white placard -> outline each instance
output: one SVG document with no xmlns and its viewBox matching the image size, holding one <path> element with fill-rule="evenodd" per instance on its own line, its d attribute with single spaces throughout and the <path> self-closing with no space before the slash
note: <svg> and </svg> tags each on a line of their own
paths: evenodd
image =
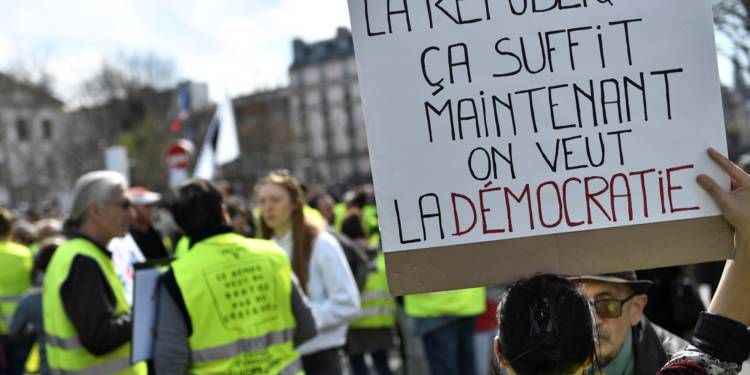
<svg viewBox="0 0 750 375">
<path fill-rule="evenodd" d="M 728 180 L 704 153 L 709 146 L 727 154 L 710 3 L 706 0 L 499 0 L 349 0 L 349 4 L 383 244 L 387 252 L 712 216 L 720 211 L 694 181 L 698 173 L 706 173 L 728 186 Z"/>
<path fill-rule="evenodd" d="M 135 299 L 133 309 L 133 335 L 132 344 L 131 363 L 135 363 L 152 358 L 155 335 L 155 326 L 157 318 L 157 313 L 158 281 L 163 272 L 158 268 L 147 268 L 135 270 Z"/>
<path fill-rule="evenodd" d="M 116 237 L 111 240 L 107 246 L 112 255 L 112 259 L 114 270 L 123 285 L 123 290 L 126 301 L 131 307 L 133 303 L 134 264 L 147 261 L 130 233 L 125 236 L 123 237 Z"/>
<path fill-rule="evenodd" d="M 105 161 L 106 169 L 114 171 L 122 174 L 129 183 L 129 165 L 127 149 L 123 146 L 111 146 L 106 149 L 105 156 Z"/>
</svg>

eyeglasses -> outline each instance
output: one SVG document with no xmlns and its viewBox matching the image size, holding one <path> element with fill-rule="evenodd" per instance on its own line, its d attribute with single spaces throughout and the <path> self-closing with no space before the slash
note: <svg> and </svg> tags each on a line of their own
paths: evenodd
<svg viewBox="0 0 750 375">
<path fill-rule="evenodd" d="M 630 300 L 637 295 L 635 293 L 622 300 L 611 298 L 601 299 L 593 301 L 588 301 L 591 306 L 593 307 L 597 314 L 600 318 L 609 319 L 619 318 L 622 314 L 622 308 L 625 303 Z"/>
<path fill-rule="evenodd" d="M 110 204 L 118 207 L 122 209 L 123 210 L 128 210 L 132 207 L 132 203 L 129 199 L 125 199 L 118 202 L 107 202 L 107 204 Z"/>
</svg>

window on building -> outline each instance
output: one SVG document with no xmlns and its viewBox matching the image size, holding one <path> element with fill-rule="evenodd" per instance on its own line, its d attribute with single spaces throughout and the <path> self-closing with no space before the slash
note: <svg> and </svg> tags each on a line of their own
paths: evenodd
<svg viewBox="0 0 750 375">
<path fill-rule="evenodd" d="M 345 61 L 341 63 L 340 68 L 341 66 L 342 77 L 347 78 L 349 78 L 352 72 L 351 72 L 349 63 L 347 62 L 349 61 Z"/>
<path fill-rule="evenodd" d="M 27 121 L 25 119 L 19 118 L 16 122 L 16 131 L 17 137 L 19 141 L 24 141 L 28 139 L 29 137 L 29 125 Z"/>
<path fill-rule="evenodd" d="M 42 121 L 42 130 L 43 138 L 47 140 L 51 139 L 53 138 L 53 134 L 52 123 L 50 120 L 46 119 Z"/>
</svg>

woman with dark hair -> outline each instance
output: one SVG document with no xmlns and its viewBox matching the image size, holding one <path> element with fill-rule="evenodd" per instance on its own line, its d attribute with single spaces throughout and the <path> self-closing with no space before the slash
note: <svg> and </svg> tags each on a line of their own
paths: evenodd
<svg viewBox="0 0 750 375">
<path fill-rule="evenodd" d="M 520 282 L 508 292 L 499 308 L 499 330 L 495 345 L 495 352 L 501 364 L 513 374 L 524 375 L 580 375 L 591 365 L 594 354 L 594 336 L 591 313 L 585 298 L 575 290 L 575 286 L 561 277 L 542 275 Z M 707 175 L 698 175 L 698 182 L 716 201 L 726 219 L 735 228 L 735 259 L 727 261 L 721 281 L 707 311 L 701 314 L 690 345 L 674 355 L 658 374 L 663 375 L 693 374 L 698 375 L 736 375 L 750 353 L 750 299 L 746 296 L 750 287 L 750 176 L 723 156 L 711 149 L 707 154 L 731 176 L 733 192 L 726 192 Z"/>
<path fill-rule="evenodd" d="M 259 223 L 260 234 L 266 239 L 272 239 L 285 250 L 290 259 L 293 271 L 299 279 L 301 285 L 308 295 L 319 334 L 298 348 L 307 374 L 342 374 L 343 347 L 346 341 L 347 324 L 358 316 L 360 306 L 358 289 L 342 249 L 334 237 L 325 231 L 324 227 L 316 225 L 307 218 L 304 213 L 305 198 L 299 182 L 286 171 L 274 171 L 257 183 L 255 190 L 255 197 L 261 212 Z"/>
</svg>

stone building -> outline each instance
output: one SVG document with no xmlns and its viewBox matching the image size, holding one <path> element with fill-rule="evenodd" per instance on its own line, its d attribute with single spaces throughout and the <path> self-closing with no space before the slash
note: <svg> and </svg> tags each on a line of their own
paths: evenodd
<svg viewBox="0 0 750 375">
<path fill-rule="evenodd" d="M 226 165 L 221 168 L 221 178 L 241 182 L 243 186 L 241 191 L 248 194 L 253 184 L 271 170 L 283 168 L 289 168 L 293 161 L 295 137 L 290 127 L 289 118 L 289 97 L 286 89 L 275 89 L 238 97 L 232 100 L 241 152 L 241 156 L 237 160 Z"/>
<path fill-rule="evenodd" d="M 736 160 L 743 154 L 750 155 L 750 87 L 745 80 L 746 68 L 743 68 L 735 59 L 734 64 L 734 81 L 732 87 L 722 86 L 722 92 L 723 106 L 727 135 L 727 139 L 730 157 Z"/>
<path fill-rule="evenodd" d="M 351 34 L 346 28 L 339 28 L 335 37 L 331 39 L 310 43 L 297 39 L 293 40 L 293 62 L 289 69 L 289 89 L 290 121 L 296 137 L 296 144 L 292 172 L 306 182 L 323 184 L 332 187 L 371 181 L 367 142 Z"/>
<path fill-rule="evenodd" d="M 58 203 L 64 198 L 65 190 L 60 188 L 70 183 L 70 178 L 65 172 L 64 160 L 59 157 L 67 122 L 62 102 L 51 95 L 46 89 L 28 83 L 20 82 L 9 76 L 0 73 L 0 182 L 0 205 L 16 207 L 25 202 L 35 204 L 50 202 Z"/>
</svg>

